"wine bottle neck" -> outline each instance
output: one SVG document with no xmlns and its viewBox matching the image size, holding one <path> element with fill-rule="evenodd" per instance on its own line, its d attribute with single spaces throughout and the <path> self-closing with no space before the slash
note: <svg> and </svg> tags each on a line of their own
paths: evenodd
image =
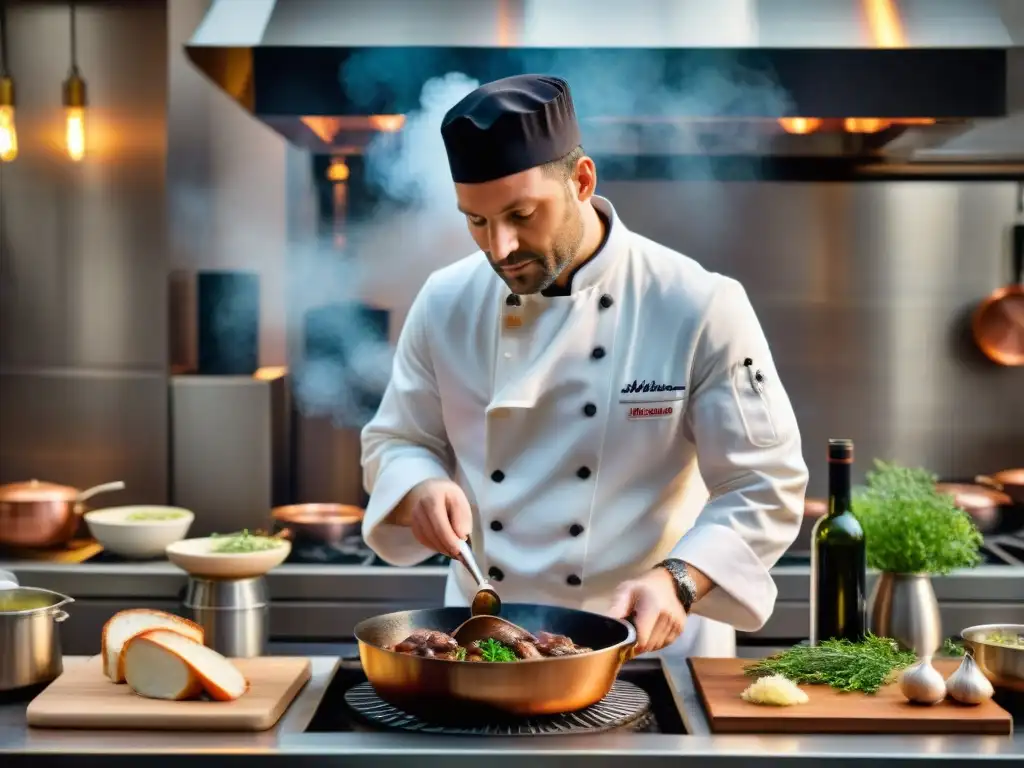
<svg viewBox="0 0 1024 768">
<path fill-rule="evenodd" d="M 847 462 L 839 462 L 831 461 L 829 465 L 829 516 L 836 515 L 849 511 L 851 507 L 851 464 Z"/>
</svg>

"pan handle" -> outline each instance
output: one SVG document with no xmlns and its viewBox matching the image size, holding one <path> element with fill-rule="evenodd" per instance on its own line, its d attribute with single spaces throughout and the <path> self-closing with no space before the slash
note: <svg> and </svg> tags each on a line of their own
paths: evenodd
<svg viewBox="0 0 1024 768">
<path fill-rule="evenodd" d="M 996 490 L 1002 492 L 1004 488 L 1003 484 L 988 476 L 983 475 L 979 475 L 974 478 L 976 483 Z"/>
<path fill-rule="evenodd" d="M 635 625 L 635 613 L 630 613 L 624 620 L 629 627 L 630 631 L 627 639 L 628 643 L 620 650 L 620 664 L 627 662 L 635 658 L 636 654 L 637 637 Z"/>
<path fill-rule="evenodd" d="M 1013 268 L 1013 273 L 1014 281 L 1018 284 L 1024 285 L 1024 223 L 1016 223 L 1013 228 L 1012 238 Z"/>
</svg>

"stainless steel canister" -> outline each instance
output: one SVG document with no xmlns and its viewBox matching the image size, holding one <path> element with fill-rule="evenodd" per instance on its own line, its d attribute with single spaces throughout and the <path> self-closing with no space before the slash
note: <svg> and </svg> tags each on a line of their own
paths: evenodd
<svg viewBox="0 0 1024 768">
<path fill-rule="evenodd" d="M 10 587 L 0 590 L 0 692 L 51 682 L 63 672 L 59 625 L 69 617 L 62 607 L 74 601 L 71 597 L 49 590 L 27 587 Z"/>
<path fill-rule="evenodd" d="M 269 599 L 265 577 L 231 580 L 219 580 L 190 577 L 185 593 L 184 606 L 187 616 L 204 628 L 206 635 L 206 645 L 226 656 L 236 658 L 249 658 L 265 655 L 269 633 Z"/>
</svg>

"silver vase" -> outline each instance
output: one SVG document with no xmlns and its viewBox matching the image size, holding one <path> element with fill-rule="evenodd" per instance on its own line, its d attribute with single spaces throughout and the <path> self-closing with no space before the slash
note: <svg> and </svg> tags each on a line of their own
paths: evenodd
<svg viewBox="0 0 1024 768">
<path fill-rule="evenodd" d="M 939 606 L 929 574 L 901 574 L 882 572 L 874 584 L 869 603 L 870 629 L 875 635 L 895 639 L 904 649 L 913 651 L 919 658 L 935 654 L 942 645 L 943 639 Z"/>
</svg>

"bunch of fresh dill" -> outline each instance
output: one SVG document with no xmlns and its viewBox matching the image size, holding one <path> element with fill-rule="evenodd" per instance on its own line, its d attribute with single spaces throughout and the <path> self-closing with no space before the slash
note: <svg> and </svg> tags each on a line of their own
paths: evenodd
<svg viewBox="0 0 1024 768">
<path fill-rule="evenodd" d="M 870 634 L 861 642 L 836 639 L 825 640 L 816 646 L 800 645 L 746 667 L 745 672 L 750 676 L 781 675 L 798 684 L 824 684 L 841 691 L 873 694 L 893 678 L 893 673 L 910 665 L 916 660 L 913 652 L 901 651 L 895 641 Z"/>
<path fill-rule="evenodd" d="M 953 497 L 937 490 L 935 476 L 924 469 L 908 468 L 876 460 L 874 470 L 867 473 L 868 486 L 853 498 L 853 512 L 864 530 L 868 567 L 891 573 L 944 575 L 955 569 L 973 567 L 981 563 L 980 550 L 982 537 L 969 515 L 957 507 Z"/>
</svg>

